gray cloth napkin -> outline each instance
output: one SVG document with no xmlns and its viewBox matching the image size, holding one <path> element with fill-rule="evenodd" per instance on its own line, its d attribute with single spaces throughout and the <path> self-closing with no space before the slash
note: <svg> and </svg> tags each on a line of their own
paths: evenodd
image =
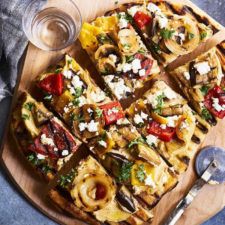
<svg viewBox="0 0 225 225">
<path fill-rule="evenodd" d="M 28 42 L 28 41 L 23 31 L 22 26 L 22 17 L 26 7 L 32 0 L 0 0 L 0 101 L 5 97 L 11 95 L 15 86 L 17 78 L 20 59 L 23 54 Z"/>
</svg>

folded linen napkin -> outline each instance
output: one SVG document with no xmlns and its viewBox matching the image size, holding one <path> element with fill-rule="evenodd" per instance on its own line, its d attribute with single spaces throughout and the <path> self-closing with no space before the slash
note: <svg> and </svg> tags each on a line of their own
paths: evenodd
<svg viewBox="0 0 225 225">
<path fill-rule="evenodd" d="M 20 60 L 28 43 L 28 41 L 23 31 L 22 26 L 22 17 L 26 7 L 32 0 L 0 0 L 0 101 L 5 97 L 11 95 L 15 86 L 17 78 L 19 65 Z M 44 2 L 44 0 L 41 1 Z"/>
</svg>

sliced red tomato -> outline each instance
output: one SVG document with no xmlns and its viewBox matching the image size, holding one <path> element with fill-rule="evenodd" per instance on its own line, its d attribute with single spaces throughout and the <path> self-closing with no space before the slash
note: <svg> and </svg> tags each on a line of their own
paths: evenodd
<svg viewBox="0 0 225 225">
<path fill-rule="evenodd" d="M 96 195 L 96 200 L 100 200 L 104 198 L 106 195 L 106 191 L 107 191 L 105 186 L 99 183 L 96 185 L 96 193 L 95 197 Z"/>
<path fill-rule="evenodd" d="M 148 125 L 147 127 L 147 131 L 148 133 L 153 135 L 157 137 L 161 140 L 167 142 L 168 142 L 174 137 L 175 133 L 175 128 L 167 127 L 164 129 L 163 130 L 160 126 L 161 124 L 155 121 L 151 121 Z"/>
<path fill-rule="evenodd" d="M 213 106 L 213 98 L 217 98 L 219 101 L 219 105 L 224 106 L 225 104 L 225 91 L 219 86 L 215 86 L 215 87 L 208 91 L 207 95 L 205 97 L 204 104 L 207 109 L 215 116 L 221 119 L 223 119 L 225 116 L 225 110 L 217 111 Z"/>
<path fill-rule="evenodd" d="M 55 74 L 49 75 L 38 83 L 39 87 L 45 91 L 50 94 L 54 94 L 60 96 L 62 94 L 63 90 L 63 75 L 59 73 L 60 74 Z"/>
<path fill-rule="evenodd" d="M 134 16 L 134 20 L 139 28 L 141 29 L 145 26 L 151 22 L 151 17 L 148 15 L 140 11 L 137 11 Z"/>
<path fill-rule="evenodd" d="M 103 105 L 99 108 L 103 110 L 104 120 L 105 118 L 105 124 L 108 125 L 115 123 L 116 121 L 124 117 L 125 115 L 121 106 L 119 102 L 115 101 L 116 102 L 111 102 Z"/>
<path fill-rule="evenodd" d="M 154 60 L 153 62 L 153 59 L 147 57 L 142 54 L 139 53 L 135 55 L 135 59 L 136 58 L 141 60 L 141 65 L 142 69 L 146 70 L 145 71 L 145 75 L 140 77 L 142 78 L 140 79 L 145 79 L 146 77 L 150 75 Z"/>
</svg>

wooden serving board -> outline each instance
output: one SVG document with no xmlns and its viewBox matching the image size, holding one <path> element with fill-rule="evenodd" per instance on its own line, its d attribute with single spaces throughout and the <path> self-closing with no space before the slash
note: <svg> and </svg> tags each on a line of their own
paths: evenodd
<svg viewBox="0 0 225 225">
<path fill-rule="evenodd" d="M 46 215 L 61 224 L 85 224 L 56 209 L 45 196 L 46 196 L 47 185 L 40 177 L 34 176 L 34 172 L 26 160 L 16 148 L 9 132 L 7 128 L 4 138 L 4 143 L 1 154 L 2 162 L 6 169 L 18 188 L 30 202 Z M 45 70 L 48 66 L 57 62 L 63 55 L 66 52 L 73 56 L 84 68 L 88 68 L 92 76 L 101 87 L 102 83 L 98 78 L 97 73 L 87 55 L 81 48 L 78 40 L 74 45 L 62 51 L 54 52 L 45 52 L 36 48 L 33 44 L 29 44 L 21 76 L 14 95 L 13 102 L 15 102 L 20 91 L 25 90 L 30 91 L 35 97 L 35 90 L 33 86 L 33 81 L 38 74 Z M 200 224 L 221 210 L 225 205 L 225 185 L 220 185 L 211 186 L 206 184 L 197 197 L 178 222 L 181 225 L 195 225 Z M 176 188 L 165 195 L 154 209 L 154 219 L 152 224 L 159 225 L 167 216 L 196 180 L 193 164 L 193 158 L 186 173 L 180 177 L 180 181 Z M 74 0 L 77 4 L 81 11 L 82 15 L 84 21 L 89 21 L 111 9 L 118 7 L 113 0 Z M 225 120 L 222 120 L 217 126 L 213 128 L 207 136 L 203 146 L 210 145 L 216 145 L 221 147 L 225 147 Z M 209 18 L 220 30 L 224 28 L 189 1 L 185 0 L 182 1 L 176 0 L 180 3 L 184 3 L 192 6 L 195 10 Z M 132 1 L 130 0 L 120 0 L 119 4 Z M 168 81 L 168 75 L 163 77 Z"/>
</svg>

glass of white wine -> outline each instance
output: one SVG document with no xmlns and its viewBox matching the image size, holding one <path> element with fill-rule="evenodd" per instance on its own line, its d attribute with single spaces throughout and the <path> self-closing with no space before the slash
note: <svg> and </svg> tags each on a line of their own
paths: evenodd
<svg viewBox="0 0 225 225">
<path fill-rule="evenodd" d="M 79 34 L 82 24 L 82 19 L 81 14 L 76 4 L 71 0 L 47 0 L 49 1 L 41 0 L 33 0 L 27 7 L 24 13 L 22 21 L 24 31 L 27 37 L 34 45 L 43 50 L 51 51 L 63 49 L 72 44 L 77 38 Z"/>
</svg>

